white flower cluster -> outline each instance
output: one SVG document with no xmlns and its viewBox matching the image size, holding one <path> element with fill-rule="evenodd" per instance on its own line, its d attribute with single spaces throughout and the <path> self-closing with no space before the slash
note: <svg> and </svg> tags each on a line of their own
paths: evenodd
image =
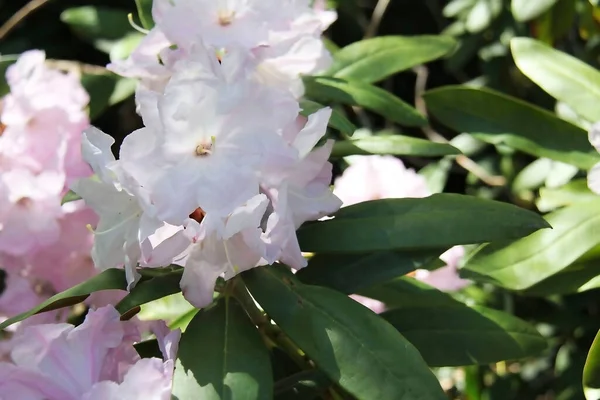
<svg viewBox="0 0 600 400">
<path fill-rule="evenodd" d="M 137 280 L 136 266 L 153 267 L 175 263 L 185 267 L 181 287 L 188 301 L 200 308 L 212 302 L 215 280 L 220 276 L 228 279 L 247 269 L 280 261 L 296 269 L 306 266 L 294 232 L 305 221 L 318 219 L 337 210 L 342 202 L 330 190 L 332 171 L 328 159 L 333 143 L 330 139 L 319 147 L 315 147 L 325 134 L 331 110 L 323 109 L 306 118 L 299 115 L 298 96 L 302 93 L 300 75 L 313 72 L 327 66 L 328 55 L 319 37 L 336 15 L 324 10 L 319 2 L 310 7 L 309 0 L 173 0 L 155 0 L 153 12 L 156 26 L 129 59 L 110 67 L 115 71 L 142 79 L 135 99 L 145 126 L 127 136 L 120 148 L 118 161 L 111 154 L 112 138 L 96 129 L 89 129 L 84 134 L 82 153 L 98 177 L 79 180 L 71 187 L 99 214 L 92 257 L 97 267 L 103 269 L 125 265 L 130 286 Z"/>
</svg>

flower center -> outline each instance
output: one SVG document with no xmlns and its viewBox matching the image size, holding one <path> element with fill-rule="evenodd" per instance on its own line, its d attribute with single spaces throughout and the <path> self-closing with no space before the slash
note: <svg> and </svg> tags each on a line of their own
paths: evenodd
<svg viewBox="0 0 600 400">
<path fill-rule="evenodd" d="M 215 137 L 213 136 L 212 135 L 210 142 L 208 142 L 204 140 L 197 145 L 195 149 L 195 155 L 198 157 L 205 157 L 212 154 L 214 150 L 215 141 Z"/>
<path fill-rule="evenodd" d="M 203 219 L 206 214 L 204 210 L 202 208 L 198 208 L 192 212 L 189 216 L 190 218 L 195 220 L 199 223 L 201 223 Z"/>
<path fill-rule="evenodd" d="M 209 155 L 212 153 L 212 144 L 201 144 L 196 147 L 195 152 L 197 156 L 202 157 Z"/>
<path fill-rule="evenodd" d="M 224 10 L 220 9 L 218 12 L 218 24 L 224 27 L 229 25 L 232 23 L 235 16 L 235 11 L 229 10 Z"/>
<path fill-rule="evenodd" d="M 33 204 L 33 200 L 28 197 L 22 197 L 16 201 L 16 205 L 17 205 L 23 208 L 28 208 L 32 206 Z"/>
</svg>

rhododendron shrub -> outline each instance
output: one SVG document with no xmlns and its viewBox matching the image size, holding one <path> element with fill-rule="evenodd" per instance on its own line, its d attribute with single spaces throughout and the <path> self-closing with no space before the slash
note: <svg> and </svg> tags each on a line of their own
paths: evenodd
<svg viewBox="0 0 600 400">
<path fill-rule="evenodd" d="M 380 1 L 362 39 L 339 49 L 326 35 L 331 25 L 345 26 L 350 7 L 339 2 L 341 22 L 332 2 L 301 0 L 135 0 L 136 16 L 104 7 L 67 8 L 60 19 L 111 59 L 101 66 L 47 57 L 43 50 L 30 50 L 7 60 L 5 92 L 0 103 L 0 266 L 4 277 L 0 292 L 0 399 L 48 400 L 153 399 L 344 399 L 403 400 L 447 398 L 442 367 L 472 366 L 468 381 L 487 385 L 487 376 L 477 374 L 489 365 L 506 374 L 508 362 L 541 356 L 549 343 L 514 301 L 518 293 L 533 296 L 585 290 L 595 285 L 588 267 L 596 258 L 597 171 L 600 115 L 591 107 L 579 104 L 576 95 L 549 82 L 554 70 L 528 59 L 528 48 L 595 77 L 597 72 L 532 40 L 512 39 L 512 52 L 520 71 L 573 110 L 569 119 L 474 85 L 424 91 L 425 64 L 454 54 L 458 42 L 446 35 L 372 37 L 387 6 Z M 391 91 L 397 74 L 412 68 L 418 74 L 414 107 Z M 573 187 L 550 198 L 547 194 L 589 170 L 585 201 L 580 201 Z M 585 385 L 594 388 L 595 365 L 592 352 Z M 522 169 L 522 156 L 543 158 Z M 595 91 L 577 82 L 577 92 Z M 464 32 L 475 30 L 470 16 Z M 537 180 L 540 169 L 553 171 Z M 587 141 L 582 126 L 590 129 Z"/>
</svg>

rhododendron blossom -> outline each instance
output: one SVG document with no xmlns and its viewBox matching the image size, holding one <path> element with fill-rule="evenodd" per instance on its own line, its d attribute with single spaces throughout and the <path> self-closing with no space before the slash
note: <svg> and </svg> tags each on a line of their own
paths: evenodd
<svg viewBox="0 0 600 400">
<path fill-rule="evenodd" d="M 336 12 L 326 10 L 322 1 L 316 1 L 311 8 L 309 0 L 175 0 L 155 0 L 152 12 L 156 25 L 128 59 L 111 63 L 108 67 L 120 75 L 139 78 L 145 87 L 160 90 L 172 72 L 177 60 L 187 58 L 194 47 L 200 42 L 226 53 L 239 46 L 260 65 L 255 72 L 263 83 L 287 89 L 300 96 L 303 90 L 300 75 L 314 73 L 325 69 L 331 64 L 331 58 L 321 39 L 321 34 L 336 18 Z"/>
<path fill-rule="evenodd" d="M 127 136 L 120 147 L 118 161 L 113 157 L 110 148 L 114 141 L 107 135 L 94 128 L 85 131 L 82 152 L 98 177 L 79 180 L 71 186 L 100 215 L 92 256 L 97 267 L 103 269 L 125 265 L 130 288 L 139 276 L 135 270 L 136 264 L 145 267 L 161 266 L 157 261 L 185 266 L 181 287 L 186 298 L 197 307 L 204 307 L 212 301 L 215 282 L 220 275 L 228 279 L 249 268 L 281 261 L 296 269 L 306 266 L 296 238 L 296 229 L 307 220 L 316 220 L 337 210 L 342 202 L 331 192 L 332 167 L 328 160 L 333 142 L 314 148 L 326 133 L 331 110 L 326 107 L 307 118 L 299 117 L 300 107 L 291 89 L 264 84 L 257 73 L 260 66 L 249 51 L 232 39 L 225 53 L 199 39 L 188 45 L 186 55 L 172 63 L 171 73 L 159 91 L 141 85 L 136 92 L 137 106 L 145 126 Z M 248 2 L 247 12 L 255 12 L 256 3 Z"/>
<path fill-rule="evenodd" d="M 0 398 L 59 400 L 100 400 L 115 399 L 170 400 L 175 357 L 180 334 L 179 330 L 168 332 L 164 326 L 159 326 L 156 333 L 165 359 L 151 358 L 141 359 L 132 345 L 142 339 L 135 323 L 120 321 L 120 314 L 110 305 L 88 313 L 83 323 L 76 327 L 69 324 L 45 324 L 29 326 L 17 333 L 12 340 L 11 362 L 0 362 Z"/>
<path fill-rule="evenodd" d="M 350 156 L 350 166 L 344 171 L 343 175 L 336 179 L 334 193 L 343 201 L 344 207 L 364 201 L 388 198 L 419 198 L 431 195 L 424 178 L 411 169 L 405 167 L 401 160 L 392 156 L 375 156 Z M 457 272 L 457 267 L 464 254 L 464 248 L 460 246 L 455 246 L 440 256 L 447 265 L 433 271 L 423 270 L 418 270 L 413 274 L 416 278 L 441 290 L 453 291 L 458 290 L 469 284 L 467 280 L 460 279 Z M 379 303 L 363 302 L 361 297 L 357 297 L 356 299 L 377 312 L 383 311 L 383 307 Z"/>
<path fill-rule="evenodd" d="M 89 255 L 93 242 L 91 233 L 86 229 L 86 225 L 96 225 L 97 217 L 82 201 L 60 204 L 72 181 L 91 175 L 91 169 L 81 156 L 81 133 L 89 124 L 86 108 L 89 99 L 77 76 L 48 68 L 45 64 L 45 52 L 33 50 L 23 53 L 16 62 L 8 68 L 6 75 L 10 93 L 2 98 L 0 118 L 3 128 L 0 138 L 0 266 L 6 273 L 9 284 L 6 291 L 0 294 L 0 316 L 11 316 L 25 311 L 53 294 L 67 289 L 93 276 L 96 272 Z M 37 316 L 30 321 L 52 322 L 56 317 L 65 318 L 68 313 L 50 313 L 43 316 Z"/>
</svg>

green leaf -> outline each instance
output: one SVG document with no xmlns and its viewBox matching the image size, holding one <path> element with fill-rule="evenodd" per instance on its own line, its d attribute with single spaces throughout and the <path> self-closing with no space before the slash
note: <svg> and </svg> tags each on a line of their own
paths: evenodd
<svg viewBox="0 0 600 400">
<path fill-rule="evenodd" d="M 555 4 L 549 10 L 544 13 L 535 21 L 536 37 L 541 41 L 551 44 L 562 39 L 570 33 L 574 24 L 574 20 L 578 13 L 577 9 L 580 3 L 578 0 L 562 0 L 558 1 L 554 0 Z"/>
<path fill-rule="evenodd" d="M 531 296 L 543 296 L 568 294 L 582 292 L 600 287 L 600 263 L 596 260 L 578 261 L 556 274 L 536 284 L 522 292 L 520 294 Z"/>
<path fill-rule="evenodd" d="M 446 399 L 437 381 L 416 349 L 397 332 L 393 327 L 371 311 L 344 295 L 327 288 L 302 284 L 288 271 L 275 267 L 260 267 L 244 272 L 243 278 L 254 297 L 265 311 L 302 351 L 332 380 L 358 399 L 398 400 L 431 399 Z"/>
<path fill-rule="evenodd" d="M 115 307 L 122 315 L 134 308 L 158 299 L 180 292 L 180 283 L 183 272 L 182 268 L 173 269 L 171 273 L 152 277 L 137 284 Z"/>
<path fill-rule="evenodd" d="M 8 67 L 16 62 L 19 56 L 20 55 L 0 55 L 0 96 L 3 96 L 9 93 L 10 89 L 6 80 L 5 77 Z"/>
<path fill-rule="evenodd" d="M 353 135 L 357 128 L 346 117 L 336 110 L 332 110 L 332 114 L 329 122 L 329 126 L 342 132 L 349 136 Z M 327 106 L 323 105 L 309 100 L 303 100 L 299 103 L 302 110 L 300 113 L 301 114 L 308 117 L 310 115 Z"/>
<path fill-rule="evenodd" d="M 528 0 L 511 0 L 511 11 L 514 17 L 518 21 L 523 22 L 528 21 L 537 17 L 547 11 L 556 4 L 557 0 L 538 0 L 534 1 Z"/>
<path fill-rule="evenodd" d="M 475 4 L 471 9 L 466 17 L 466 21 L 465 22 L 467 30 L 471 33 L 478 33 L 488 28 L 496 17 L 499 15 L 502 10 L 502 0 L 476 0 Z"/>
<path fill-rule="evenodd" d="M 306 76 L 304 79 L 306 96 L 312 100 L 323 103 L 334 102 L 349 105 L 359 106 L 379 114 L 393 122 L 403 125 L 410 126 L 423 126 L 427 124 L 427 119 L 414 108 L 397 97 L 385 90 L 367 83 L 355 81 L 348 81 L 341 79 L 328 77 Z"/>
<path fill-rule="evenodd" d="M 81 197 L 71 190 L 69 190 L 63 197 L 61 201 L 61 205 L 65 204 L 66 203 L 74 201 L 81 200 Z"/>
<path fill-rule="evenodd" d="M 596 233 L 600 231 L 600 199 L 577 204 L 560 210 L 546 216 L 546 220 L 554 229 L 540 231 L 520 240 L 509 243 L 494 243 L 481 248 L 469 259 L 461 271 L 461 275 L 468 278 L 489 282 L 513 290 L 521 290 L 526 289 L 561 271 L 570 265 L 591 249 L 600 243 L 600 238 Z"/>
<path fill-rule="evenodd" d="M 589 388 L 600 389 L 600 330 L 594 340 L 589 350 L 586 360 L 583 372 L 583 384 L 584 388 Z"/>
<path fill-rule="evenodd" d="M 392 309 L 380 315 L 399 330 L 401 334 L 418 349 L 430 367 L 474 365 L 484 365 L 500 361 L 517 359 L 537 355 L 546 348 L 546 341 L 533 326 L 507 313 L 479 306 L 469 307 L 444 293 L 415 279 L 403 277 L 362 292 L 361 294 L 384 301 L 386 305 Z"/>
<path fill-rule="evenodd" d="M 549 227 L 548 223 L 536 213 L 505 203 L 456 194 L 435 194 L 426 198 L 385 199 L 365 202 L 343 208 L 334 215 L 335 219 L 305 224 L 297 231 L 301 249 L 308 252 L 349 253 L 363 253 L 388 250 L 429 249 L 447 248 L 461 244 L 471 244 L 524 237 L 540 229 Z"/>
<path fill-rule="evenodd" d="M 443 16 L 447 18 L 455 18 L 467 12 L 475 6 L 477 0 L 450 0 L 445 6 L 442 11 Z"/>
<path fill-rule="evenodd" d="M 440 161 L 428 164 L 419 171 L 418 174 L 424 177 L 427 183 L 427 185 L 431 193 L 439 193 L 443 192 L 449 176 L 450 170 L 453 164 L 452 157 L 443 157 Z"/>
<path fill-rule="evenodd" d="M 114 43 L 111 47 L 109 53 L 109 57 L 112 62 L 119 60 L 124 60 L 138 47 L 142 40 L 145 36 L 138 32 L 132 32 L 123 37 L 122 39 Z"/>
<path fill-rule="evenodd" d="M 404 155 L 428 157 L 435 157 L 439 156 L 460 154 L 459 150 L 448 144 L 432 142 L 427 140 L 415 138 L 407 136 L 397 135 L 381 134 L 376 136 L 371 136 L 353 140 L 337 141 L 334 145 L 332 152 L 332 157 L 342 157 L 359 154 L 362 155 L 379 154 Z"/>
<path fill-rule="evenodd" d="M 349 80 L 356 80 L 368 83 L 377 82 L 391 75 L 445 56 L 455 48 L 456 42 L 453 38 L 446 36 L 423 35 L 406 37 L 402 36 L 382 36 L 355 42 L 339 50 L 334 56 L 333 64 L 323 75 L 332 76 Z"/>
<path fill-rule="evenodd" d="M 539 198 L 536 203 L 536 205 L 541 212 L 546 212 L 551 211 L 557 208 L 591 200 L 598 199 L 598 195 L 592 192 L 587 185 L 587 179 L 577 179 L 557 188 L 541 188 L 539 194 Z"/>
<path fill-rule="evenodd" d="M 444 250 L 427 250 L 423 251 L 403 252 L 380 252 L 362 255 L 348 254 L 318 254 L 310 258 L 307 267 L 300 270 L 296 275 L 303 283 L 329 287 L 347 294 L 355 293 L 372 285 L 406 274 L 422 267 L 426 264 L 437 259 Z"/>
<path fill-rule="evenodd" d="M 578 114 L 592 122 L 600 121 L 600 110 L 597 106 L 600 101 L 600 73 L 594 68 L 571 56 L 556 50 L 536 40 L 527 38 L 513 38 L 510 43 L 514 60 L 520 70 L 524 74 L 553 97 L 567 104 Z"/>
<path fill-rule="evenodd" d="M 330 386 L 330 381 L 324 373 L 318 370 L 305 370 L 297 373 L 276 382 L 274 386 L 274 399 L 279 400 L 307 400 L 319 398 L 320 395 L 325 392 L 328 386 Z"/>
<path fill-rule="evenodd" d="M 272 399 L 273 383 L 269 354 L 257 330 L 241 307 L 233 298 L 226 297 L 220 299 L 214 307 L 203 309 L 197 313 L 181 337 L 173 382 L 173 398 L 178 400 L 249 399 Z"/>
<path fill-rule="evenodd" d="M 88 280 L 67 290 L 53 296 L 39 305 L 28 311 L 8 319 L 0 324 L 0 331 L 17 322 L 19 322 L 33 315 L 77 304 L 85 300 L 91 293 L 103 290 L 126 290 L 126 282 L 124 269 L 108 269 Z"/>
<path fill-rule="evenodd" d="M 133 95 L 137 86 L 137 81 L 134 79 L 120 77 L 107 71 L 106 74 L 83 75 L 82 80 L 83 86 L 90 95 L 90 119 L 92 120 L 99 116 L 107 108 L 124 100 Z"/>
<path fill-rule="evenodd" d="M 145 321 L 149 321 L 162 319 L 170 325 L 187 318 L 186 315 L 192 311 L 198 310 L 186 300 L 181 292 L 177 292 L 177 293 L 166 296 L 141 305 L 141 310 L 137 315 L 138 318 Z M 191 316 L 187 321 L 191 320 Z"/>
<path fill-rule="evenodd" d="M 153 0 L 135 0 L 136 5 L 139 17 L 142 24 L 143 28 L 150 30 L 154 27 L 154 23 L 152 13 L 152 8 Z"/>
<path fill-rule="evenodd" d="M 548 158 L 571 164 L 583 169 L 589 169 L 600 160 L 600 156 L 590 144 L 584 130 L 570 123 L 560 119 L 550 112 L 516 99 L 488 89 L 478 89 L 459 86 L 451 86 L 427 92 L 424 97 L 430 113 L 446 125 L 459 132 L 470 133 L 478 139 L 497 145 L 502 144 L 535 156 Z"/>
<path fill-rule="evenodd" d="M 519 192 L 527 190 L 533 190 L 539 188 L 544 185 L 544 183 L 548 177 L 552 166 L 552 160 L 545 158 L 539 158 L 528 165 L 519 172 L 512 182 L 512 188 L 513 192 Z"/>
<path fill-rule="evenodd" d="M 125 36 L 135 32 L 129 23 L 126 12 L 120 9 L 116 9 L 105 7 L 83 6 L 68 9 L 62 12 L 60 18 L 65 23 L 81 38 L 91 43 L 98 49 L 104 52 L 109 53 L 114 45 Z"/>
</svg>

